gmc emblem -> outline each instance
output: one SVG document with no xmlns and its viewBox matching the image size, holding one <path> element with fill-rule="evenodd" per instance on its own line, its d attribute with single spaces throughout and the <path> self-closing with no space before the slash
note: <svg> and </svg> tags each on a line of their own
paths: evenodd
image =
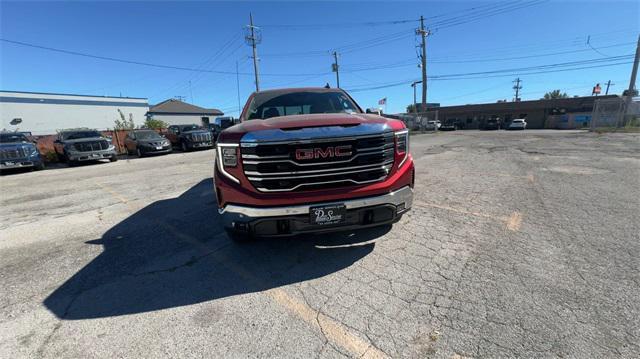
<svg viewBox="0 0 640 359">
<path fill-rule="evenodd" d="M 316 148 L 296 149 L 295 154 L 295 158 L 298 160 L 308 160 L 313 159 L 326 158 L 343 157 L 352 155 L 351 145 L 342 145 L 344 146 L 339 146 L 323 148 Z"/>
</svg>

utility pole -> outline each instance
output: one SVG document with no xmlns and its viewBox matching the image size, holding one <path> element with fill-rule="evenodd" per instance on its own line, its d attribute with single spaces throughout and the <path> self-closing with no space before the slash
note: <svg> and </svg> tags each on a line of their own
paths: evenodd
<svg viewBox="0 0 640 359">
<path fill-rule="evenodd" d="M 333 54 L 334 58 L 334 62 L 332 67 L 332 71 L 336 73 L 336 78 L 337 88 L 340 88 L 339 75 L 339 69 L 338 60 L 338 56 L 336 51 L 334 51 Z"/>
<path fill-rule="evenodd" d="M 415 32 L 421 36 L 421 58 L 422 80 L 422 110 L 426 112 L 427 100 L 427 79 L 426 56 L 426 37 L 431 33 L 425 29 L 424 24 L 424 18 L 422 15 L 420 18 L 420 29 L 415 30 L 417 31 Z"/>
<path fill-rule="evenodd" d="M 190 94 L 191 102 L 193 105 L 194 101 L 193 98 L 193 94 L 191 80 L 189 80 L 189 86 Z"/>
<path fill-rule="evenodd" d="M 416 95 L 416 85 L 420 83 L 422 83 L 422 81 L 414 81 L 413 83 L 412 81 L 411 87 L 413 87 L 413 106 L 414 113 L 417 113 Z"/>
<path fill-rule="evenodd" d="M 255 81 L 256 92 L 260 91 L 259 90 L 259 72 L 258 68 L 257 45 L 261 41 L 260 30 L 259 28 L 253 25 L 253 20 L 251 12 L 250 15 L 250 25 L 248 25 L 248 32 L 245 38 L 246 42 L 252 47 L 253 57 L 252 55 L 254 67 Z"/>
<path fill-rule="evenodd" d="M 633 97 L 637 96 L 636 91 L 636 81 L 639 63 L 640 61 L 640 34 L 638 37 L 636 50 L 634 62 L 631 74 L 629 86 L 626 92 L 627 94 L 625 98 L 625 109 L 622 123 L 626 117 L 630 113 L 631 109 L 631 102 Z"/>
<path fill-rule="evenodd" d="M 239 80 L 239 67 L 237 59 L 236 61 L 236 71 L 237 89 L 238 108 L 238 118 L 240 117 L 241 113 L 241 101 L 240 97 Z"/>
<path fill-rule="evenodd" d="M 517 78 L 517 79 L 513 81 L 516 84 L 512 87 L 515 91 L 515 97 L 514 102 L 519 102 L 520 100 L 519 96 L 519 92 L 522 88 L 523 87 L 519 84 L 522 82 L 521 79 Z"/>
<path fill-rule="evenodd" d="M 638 68 L 640 60 L 640 34 L 638 38 L 637 44 L 634 62 L 630 79 L 630 81 L 628 89 L 628 96 L 631 97 L 634 95 L 634 91 L 636 86 L 636 80 Z"/>
<path fill-rule="evenodd" d="M 615 83 L 611 83 L 611 80 L 608 80 L 606 84 L 607 85 L 606 88 L 605 95 L 608 95 L 609 89 L 611 85 L 615 85 Z"/>
</svg>

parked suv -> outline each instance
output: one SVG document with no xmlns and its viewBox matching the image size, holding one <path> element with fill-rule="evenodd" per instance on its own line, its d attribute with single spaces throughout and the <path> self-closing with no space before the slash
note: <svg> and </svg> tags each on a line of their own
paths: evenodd
<svg viewBox="0 0 640 359">
<path fill-rule="evenodd" d="M 59 132 L 57 138 L 54 142 L 54 149 L 59 159 L 71 165 L 81 162 L 107 159 L 112 162 L 117 161 L 117 154 L 115 148 L 109 139 L 96 130 L 82 128 L 84 129 L 77 129 L 63 130 Z"/>
<path fill-rule="evenodd" d="M 17 132 L 0 132 L 0 170 L 4 170 L 16 168 L 44 169 L 44 162 L 35 144 L 28 139 L 25 133 Z"/>
<path fill-rule="evenodd" d="M 262 91 L 251 95 L 240 117 L 241 123 L 224 130 L 218 138 L 214 179 L 217 202 L 224 226 L 233 239 L 247 239 L 253 236 L 283 236 L 301 233 L 314 233 L 382 225 L 395 222 L 412 207 L 414 176 L 414 166 L 409 150 L 409 134 L 402 121 L 364 113 L 348 94 L 341 89 L 308 88 Z"/>
<path fill-rule="evenodd" d="M 172 151 L 171 144 L 168 139 L 153 130 L 135 130 L 128 133 L 124 142 L 128 154 L 134 153 L 139 157 L 152 154 L 165 154 Z"/>
<path fill-rule="evenodd" d="M 229 127 L 234 126 L 235 122 L 233 117 L 218 117 L 214 120 L 214 124 L 209 124 L 209 128 L 211 132 L 213 140 L 216 141 L 218 136 L 220 132 Z"/>
<path fill-rule="evenodd" d="M 186 152 L 190 150 L 204 148 L 211 148 L 213 145 L 211 133 L 207 130 L 195 124 L 191 124 L 187 125 L 173 125 L 168 127 L 168 131 L 165 136 L 171 141 L 172 146 L 177 147 Z"/>
</svg>

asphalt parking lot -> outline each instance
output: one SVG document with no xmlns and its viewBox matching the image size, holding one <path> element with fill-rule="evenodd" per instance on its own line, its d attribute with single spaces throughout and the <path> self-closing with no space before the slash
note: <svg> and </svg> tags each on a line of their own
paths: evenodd
<svg viewBox="0 0 640 359">
<path fill-rule="evenodd" d="M 230 241 L 219 226 L 212 186 L 213 150 L 1 176 L 0 266 L 0 357 L 420 357 L 636 357 L 640 355 L 640 137 L 636 134 L 599 135 L 574 131 L 460 131 L 411 136 L 411 148 L 417 167 L 414 209 L 393 227 L 301 238 L 265 240 L 240 245 Z"/>
</svg>

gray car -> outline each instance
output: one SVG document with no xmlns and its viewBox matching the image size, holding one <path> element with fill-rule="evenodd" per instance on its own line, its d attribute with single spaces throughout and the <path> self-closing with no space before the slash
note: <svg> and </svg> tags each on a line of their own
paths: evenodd
<svg viewBox="0 0 640 359">
<path fill-rule="evenodd" d="M 139 157 L 155 154 L 164 154 L 172 152 L 172 147 L 170 141 L 166 138 L 153 130 L 136 130 L 128 133 L 124 142 L 128 154 L 132 154 L 134 153 Z"/>
<path fill-rule="evenodd" d="M 117 161 L 117 152 L 110 139 L 106 138 L 99 131 L 88 129 L 77 129 L 73 130 L 64 130 L 59 132 L 57 138 L 54 142 L 54 148 L 59 159 L 66 162 L 70 165 L 74 165 L 81 162 L 101 160 L 107 159 L 112 162 Z"/>
</svg>

